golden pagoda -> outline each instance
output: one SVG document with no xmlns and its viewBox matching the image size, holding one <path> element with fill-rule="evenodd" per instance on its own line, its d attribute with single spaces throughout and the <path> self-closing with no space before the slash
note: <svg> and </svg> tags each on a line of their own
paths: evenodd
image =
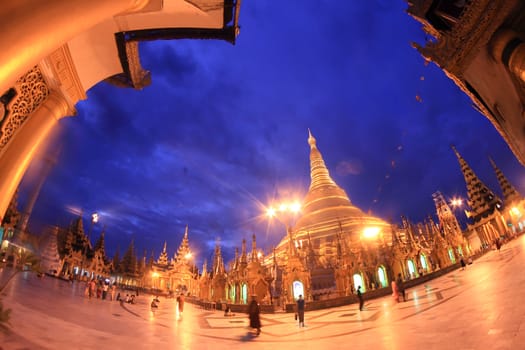
<svg viewBox="0 0 525 350">
<path fill-rule="evenodd" d="M 296 281 L 303 284 L 297 289 L 305 292 L 305 296 L 317 298 L 321 294 L 330 298 L 330 294 L 349 295 L 355 283 L 365 284 L 368 279 L 362 272 L 365 265 L 365 251 L 377 249 L 381 245 L 391 244 L 391 226 L 383 220 L 365 213 L 353 204 L 344 190 L 336 184 L 331 177 L 311 132 L 309 132 L 311 184 L 302 204 L 301 211 L 296 222 L 276 248 L 278 258 L 286 260 L 287 269 L 296 273 L 284 273 L 283 286 L 288 298 L 296 298 Z M 338 283 L 337 276 L 342 269 L 349 270 L 344 275 L 353 277 L 353 281 L 349 281 Z M 357 277 L 352 276 L 353 272 L 359 273 Z M 308 279 L 302 272 L 308 272 Z M 387 273 L 385 269 L 384 274 L 386 279 Z"/>
</svg>

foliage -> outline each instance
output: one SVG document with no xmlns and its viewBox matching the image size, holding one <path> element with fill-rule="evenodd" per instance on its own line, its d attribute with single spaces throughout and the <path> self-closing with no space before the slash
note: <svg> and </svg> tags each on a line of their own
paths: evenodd
<svg viewBox="0 0 525 350">
<path fill-rule="evenodd" d="M 112 262 L 113 266 L 113 272 L 117 273 L 120 272 L 120 263 L 121 265 L 119 249 L 118 247 L 117 250 L 114 255 L 113 258 Z"/>
<path fill-rule="evenodd" d="M 129 276 L 133 276 L 136 274 L 137 270 L 137 259 L 135 253 L 134 242 L 135 241 L 131 240 L 130 244 L 125 254 L 124 255 L 120 264 L 121 270 L 122 273 Z"/>
</svg>

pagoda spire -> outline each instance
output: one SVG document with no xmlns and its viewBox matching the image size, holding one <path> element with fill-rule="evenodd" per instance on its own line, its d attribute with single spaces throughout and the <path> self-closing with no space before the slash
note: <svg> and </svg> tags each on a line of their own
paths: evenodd
<svg viewBox="0 0 525 350">
<path fill-rule="evenodd" d="M 251 261 L 258 261 L 258 257 L 256 245 L 256 237 L 254 233 L 252 236 L 252 248 L 251 257 Z"/>
<path fill-rule="evenodd" d="M 515 188 L 505 176 L 501 170 L 497 166 L 491 157 L 489 155 L 489 160 L 494 170 L 499 184 L 502 191 L 504 200 L 504 204 L 506 205 L 510 203 L 519 201 L 521 198 L 521 196 Z"/>
<path fill-rule="evenodd" d="M 233 270 L 236 270 L 239 266 L 239 254 L 237 246 L 235 249 L 235 253 L 233 265 Z"/>
<path fill-rule="evenodd" d="M 331 178 L 328 170 L 325 164 L 322 156 L 316 144 L 316 140 L 308 128 L 308 135 L 309 133 L 308 141 L 311 150 L 310 155 L 311 177 L 310 191 L 327 186 L 337 186 Z"/>
<path fill-rule="evenodd" d="M 213 276 L 225 275 L 225 271 L 224 262 L 222 256 L 221 248 L 219 243 L 217 243 L 215 248 L 213 266 Z"/>
<path fill-rule="evenodd" d="M 449 238 L 455 236 L 460 235 L 462 231 L 456 217 L 442 194 L 438 191 L 432 195 L 435 205 L 437 214 L 439 221 L 439 225 L 442 232 L 445 238 Z"/>
<path fill-rule="evenodd" d="M 242 242 L 242 246 L 240 260 L 240 264 L 242 265 L 246 265 L 247 263 L 246 245 L 246 239 L 243 239 Z"/>
<path fill-rule="evenodd" d="M 186 225 L 185 230 L 185 232 L 181 243 L 176 253 L 175 258 L 176 261 L 184 261 L 190 252 L 189 242 L 188 237 L 188 225 Z"/>
<path fill-rule="evenodd" d="M 207 259 L 205 259 L 203 264 L 201 278 L 204 278 L 208 276 L 207 265 Z"/>
<path fill-rule="evenodd" d="M 163 249 L 156 263 L 159 265 L 167 266 L 168 264 L 167 246 L 167 242 L 165 240 L 164 244 Z"/>
<path fill-rule="evenodd" d="M 466 211 L 467 217 L 471 218 L 474 223 L 480 221 L 484 217 L 493 213 L 495 210 L 500 209 L 502 204 L 500 199 L 480 180 L 460 154 L 452 144 L 451 147 L 457 158 L 467 186 L 468 202 L 470 208 L 470 212 Z"/>
</svg>

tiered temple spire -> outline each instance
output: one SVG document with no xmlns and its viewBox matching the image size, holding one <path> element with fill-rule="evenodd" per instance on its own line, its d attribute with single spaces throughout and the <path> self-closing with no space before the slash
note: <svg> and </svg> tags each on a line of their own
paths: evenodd
<svg viewBox="0 0 525 350">
<path fill-rule="evenodd" d="M 221 250 L 220 245 L 221 244 L 217 243 L 215 249 L 213 261 L 213 275 L 216 276 L 220 275 L 224 275 L 226 272 L 223 259 Z"/>
<path fill-rule="evenodd" d="M 501 170 L 497 167 L 495 163 L 491 157 L 488 158 L 495 172 L 497 179 L 502 191 L 505 205 L 509 203 L 516 202 L 521 200 L 521 196 L 518 192 L 505 176 Z"/>
<path fill-rule="evenodd" d="M 168 265 L 167 245 L 167 244 L 166 240 L 164 243 L 163 249 L 157 261 L 157 264 L 160 265 Z"/>
<path fill-rule="evenodd" d="M 467 192 L 469 200 L 468 203 L 471 211 L 466 211 L 468 217 L 472 219 L 475 222 L 479 221 L 484 217 L 486 217 L 494 212 L 494 210 L 501 208 L 502 202 L 477 176 L 456 149 L 453 145 L 451 146 L 459 162 L 467 187 Z"/>
<path fill-rule="evenodd" d="M 181 243 L 175 255 L 175 260 L 178 261 L 183 261 L 187 256 L 190 252 L 189 242 L 188 237 L 188 225 L 186 225 L 185 230 L 185 232 Z"/>
<path fill-rule="evenodd" d="M 330 177 L 328 169 L 327 169 L 322 156 L 316 145 L 316 140 L 312 134 L 310 130 L 308 130 L 309 135 L 308 140 L 311 150 L 310 155 L 311 177 L 310 191 L 328 186 L 338 187 L 334 181 Z"/>
</svg>

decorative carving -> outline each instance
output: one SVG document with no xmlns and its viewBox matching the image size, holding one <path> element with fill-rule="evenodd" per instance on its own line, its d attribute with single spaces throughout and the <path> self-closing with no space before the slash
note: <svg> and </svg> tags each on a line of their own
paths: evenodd
<svg viewBox="0 0 525 350">
<path fill-rule="evenodd" d="M 467 2 L 463 11 L 459 19 L 450 32 L 443 32 L 441 36 L 437 42 L 428 42 L 426 47 L 422 48 L 418 48 L 423 56 L 435 62 L 441 67 L 458 76 L 461 77 L 462 73 L 474 58 L 482 47 L 486 46 L 494 32 L 499 28 L 508 14 L 517 5 L 517 0 L 481 0 L 474 2 Z"/>
<path fill-rule="evenodd" d="M 129 41 L 125 43 L 126 56 L 127 56 L 129 72 L 134 88 L 141 89 L 151 84 L 151 77 L 150 72 L 144 69 L 143 68 L 140 61 L 138 41 Z"/>
<path fill-rule="evenodd" d="M 16 82 L 14 88 L 16 91 L 16 96 L 7 106 L 8 114 L 2 124 L 0 131 L 0 150 L 4 148 L 10 140 L 16 131 L 35 110 L 43 103 L 50 93 L 49 89 L 38 66 L 36 66 Z"/>
<path fill-rule="evenodd" d="M 48 56 L 48 60 L 53 71 L 54 75 L 60 84 L 60 88 L 69 100 L 72 108 L 79 100 L 83 100 L 87 98 L 85 91 L 77 74 L 75 68 L 68 46 L 66 44 L 56 50 Z"/>
</svg>

